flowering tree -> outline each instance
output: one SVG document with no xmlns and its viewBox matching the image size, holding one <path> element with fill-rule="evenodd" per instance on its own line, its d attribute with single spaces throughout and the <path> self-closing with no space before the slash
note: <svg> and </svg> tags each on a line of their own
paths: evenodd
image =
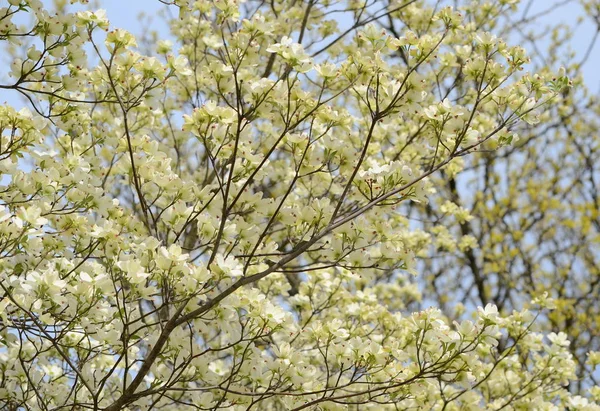
<svg viewBox="0 0 600 411">
<path fill-rule="evenodd" d="M 432 177 L 437 192 L 428 203 L 412 204 L 405 213 L 420 222 L 420 227 L 430 238 L 420 268 L 427 278 L 423 283 L 425 290 L 449 318 L 458 319 L 469 311 L 469 306 L 495 304 L 502 313 L 522 308 L 532 296 L 549 295 L 554 298 L 554 310 L 536 320 L 538 329 L 566 333 L 571 341 L 569 349 L 577 363 L 577 380 L 570 385 L 571 392 L 583 392 L 589 389 L 596 399 L 600 398 L 596 367 L 599 363 L 598 288 L 600 281 L 598 242 L 600 230 L 600 202 L 597 195 L 600 173 L 598 162 L 598 97 L 588 92 L 579 73 L 595 43 L 594 37 L 584 48 L 588 52 L 576 59 L 568 57 L 563 61 L 574 79 L 575 87 L 564 93 L 559 104 L 547 106 L 538 124 L 521 123 L 515 126 L 519 139 L 503 149 L 463 158 Z M 549 30 L 548 51 L 533 61 L 538 70 L 561 61 L 561 52 L 569 47 L 569 32 L 559 27 Z M 484 23 L 501 33 L 513 34 L 511 30 L 548 12 L 544 9 L 533 12 L 527 7 L 520 19 L 507 13 L 500 21 Z M 596 25 L 600 22 L 598 2 L 584 1 L 584 10 Z M 523 43 L 540 48 L 539 34 L 534 31 L 522 37 Z M 459 83 L 456 87 L 462 92 L 467 85 Z M 484 15 L 489 11 L 479 8 L 478 13 Z M 566 7 L 577 6 L 571 2 Z"/>
<path fill-rule="evenodd" d="M 0 11 L 0 37 L 13 55 L 9 78 L 0 85 L 27 98 L 29 109 L 0 106 L 0 294 L 0 406 L 8 410 L 287 409 L 409 409 L 594 408 L 575 386 L 577 358 L 565 332 L 576 328 L 549 310 L 562 303 L 561 291 L 532 276 L 531 287 L 518 289 L 519 299 L 501 298 L 518 285 L 476 276 L 476 263 L 496 261 L 498 278 L 521 272 L 510 265 L 518 255 L 502 254 L 499 243 L 519 249 L 518 239 L 499 238 L 485 221 L 513 210 L 509 203 L 464 203 L 457 182 L 466 165 L 497 161 L 528 151 L 526 144 L 516 143 L 517 129 L 534 136 L 537 123 L 562 130 L 575 147 L 579 142 L 568 121 L 574 93 L 565 72 L 539 67 L 535 74 L 520 71 L 529 61 L 524 49 L 497 38 L 496 24 L 515 10 L 516 1 L 501 0 L 484 5 L 465 3 L 452 8 L 423 1 L 163 1 L 175 16 L 169 19 L 173 40 L 137 44 L 133 34 L 110 27 L 102 11 L 69 11 L 63 0 L 50 13 L 39 0 L 10 0 Z M 442 256 L 449 265 L 418 262 L 443 241 L 457 245 Z M 465 292 L 462 308 L 455 299 L 470 284 L 461 267 L 471 270 L 478 293 Z M 492 179 L 479 195 L 495 192 L 500 183 Z M 561 209 L 567 214 L 576 212 L 577 200 Z M 432 274 L 434 291 L 420 285 Z M 531 235 L 548 236 L 541 224 Z M 411 222 L 412 213 L 421 216 L 422 226 Z M 553 201 L 552 184 L 544 194 Z"/>
</svg>

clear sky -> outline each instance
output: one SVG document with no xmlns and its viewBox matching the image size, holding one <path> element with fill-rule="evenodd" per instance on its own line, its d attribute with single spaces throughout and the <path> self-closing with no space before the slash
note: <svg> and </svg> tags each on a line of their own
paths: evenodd
<svg viewBox="0 0 600 411">
<path fill-rule="evenodd" d="M 106 11 L 112 26 L 116 28 L 123 28 L 135 34 L 139 33 L 141 27 L 141 23 L 139 16 L 142 12 L 149 16 L 154 17 L 154 23 L 158 29 L 163 31 L 167 29 L 158 16 L 159 11 L 167 6 L 157 0 L 94 0 L 94 4 Z"/>
<path fill-rule="evenodd" d="M 586 11 L 578 4 L 559 5 L 564 2 L 558 0 L 533 0 L 529 15 L 534 15 L 544 10 L 552 9 L 552 12 L 541 17 L 536 28 L 539 32 L 544 32 L 549 27 L 554 27 L 558 25 L 563 24 L 573 28 L 573 37 L 569 42 L 579 61 L 589 52 L 589 56 L 586 63 L 583 67 L 583 74 L 588 87 L 596 92 L 600 91 L 600 41 L 596 41 L 593 47 L 589 51 L 588 49 L 598 30 L 598 25 L 594 22 L 592 17 L 583 15 Z M 524 8 L 528 1 L 523 0 L 521 8 Z M 527 45 L 524 45 L 530 55 L 534 52 L 528 49 Z M 579 17 L 583 17 L 582 19 L 578 20 Z"/>
</svg>

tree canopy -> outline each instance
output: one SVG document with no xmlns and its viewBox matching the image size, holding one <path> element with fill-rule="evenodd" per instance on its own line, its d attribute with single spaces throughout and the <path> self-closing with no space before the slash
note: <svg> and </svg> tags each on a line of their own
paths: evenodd
<svg viewBox="0 0 600 411">
<path fill-rule="evenodd" d="M 0 41 L 12 59 L 0 88 L 23 96 L 28 107 L 0 106 L 0 408 L 9 410 L 403 410 L 600 409 L 597 366 L 600 362 L 600 176 L 597 96 L 586 89 L 580 70 L 592 51 L 577 59 L 569 53 L 569 29 L 560 26 L 543 34 L 535 30 L 546 11 L 535 13 L 517 0 L 474 1 L 376 0 L 163 0 L 170 36 L 148 30 L 137 36 L 110 24 L 104 11 L 77 1 L 7 0 L 0 9 Z M 600 25 L 600 4 L 582 0 L 587 15 Z"/>
</svg>

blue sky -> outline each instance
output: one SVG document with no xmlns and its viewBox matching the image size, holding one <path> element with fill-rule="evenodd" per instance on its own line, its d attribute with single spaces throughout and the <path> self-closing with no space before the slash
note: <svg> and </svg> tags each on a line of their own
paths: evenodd
<svg viewBox="0 0 600 411">
<path fill-rule="evenodd" d="M 141 27 L 141 23 L 138 17 L 142 12 L 149 16 L 154 17 L 154 22 L 162 31 L 167 29 L 158 16 L 159 11 L 167 7 L 157 0 L 96 0 L 95 3 L 100 8 L 105 9 L 112 26 L 116 28 L 123 28 L 135 34 L 139 33 Z"/>
<path fill-rule="evenodd" d="M 556 26 L 560 24 L 564 24 L 573 28 L 573 37 L 570 42 L 572 49 L 576 53 L 577 59 L 581 59 L 586 53 L 591 42 L 599 27 L 594 23 L 592 18 L 588 16 L 584 16 L 584 11 L 582 7 L 577 4 L 572 4 L 553 7 L 553 4 L 559 4 L 561 1 L 551 0 L 535 0 L 532 5 L 530 15 L 548 9 L 554 10 L 540 19 L 536 29 L 542 32 L 548 27 Z M 591 50 L 587 62 L 583 67 L 583 72 L 584 78 L 587 84 L 592 90 L 596 92 L 600 91 L 600 41 L 598 41 Z M 534 52 L 528 49 L 530 55 Z M 529 3 L 524 0 L 522 4 Z M 579 21 L 577 18 L 584 17 Z M 523 45 L 526 49 L 528 45 Z"/>
</svg>

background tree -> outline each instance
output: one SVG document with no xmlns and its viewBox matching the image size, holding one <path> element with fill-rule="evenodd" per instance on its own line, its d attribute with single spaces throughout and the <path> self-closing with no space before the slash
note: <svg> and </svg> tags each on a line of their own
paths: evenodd
<svg viewBox="0 0 600 411">
<path fill-rule="evenodd" d="M 596 42 L 596 37 L 591 38 L 585 54 L 575 59 L 570 51 L 569 31 L 561 26 L 547 32 L 519 30 L 522 43 L 537 47 L 547 42 L 548 51 L 534 60 L 533 66 L 539 71 L 546 65 L 565 64 L 577 86 L 563 94 L 563 102 L 548 108 L 536 125 L 521 123 L 513 129 L 518 132 L 519 140 L 498 151 L 483 151 L 479 155 L 464 157 L 463 162 L 433 176 L 437 193 L 423 206 L 410 206 L 412 215 L 433 238 L 422 268 L 427 277 L 424 294 L 434 297 L 450 318 L 460 318 L 474 306 L 492 303 L 505 312 L 521 308 L 532 296 L 546 293 L 554 298 L 556 309 L 536 321 L 541 329 L 567 333 L 571 342 L 570 349 L 578 363 L 578 381 L 570 388 L 577 393 L 597 384 L 596 361 L 587 359 L 591 352 L 599 349 L 598 330 L 599 240 L 600 221 L 598 191 L 600 172 L 597 163 L 599 145 L 597 96 L 586 89 L 580 72 Z M 499 20 L 490 20 L 490 14 L 498 14 L 494 10 L 474 6 L 470 13 L 479 27 L 509 36 L 515 28 L 537 20 L 557 5 L 533 12 L 527 6 L 517 20 L 513 14 Z M 444 93 L 461 95 L 470 86 L 459 80 L 444 89 Z M 588 18 L 598 23 L 598 3 L 582 2 Z M 567 6 L 577 6 L 572 1 Z"/>
<path fill-rule="evenodd" d="M 574 121 L 595 108 L 574 101 L 585 92 L 571 87 L 565 69 L 537 67 L 534 75 L 521 70 L 530 61 L 524 49 L 497 38 L 508 34 L 515 1 L 447 6 L 443 2 L 285 1 L 167 1 L 173 42 L 149 40 L 138 48 L 133 34 L 110 27 L 102 11 L 71 12 L 63 0 L 50 13 L 39 0 L 11 0 L 0 11 L 0 38 L 13 54 L 10 80 L 0 85 L 27 97 L 31 110 L 1 106 L 0 168 L 3 174 L 0 211 L 0 405 L 7 409 L 132 409 L 408 409 L 596 408 L 580 395 L 593 383 L 593 373 L 585 373 L 582 357 L 594 344 L 593 329 L 575 334 L 578 326 L 591 323 L 595 282 L 574 290 L 563 270 L 594 267 L 593 230 L 577 231 L 595 218 L 587 188 L 596 181 L 593 166 L 580 160 L 594 153 L 577 135 L 594 124 Z M 515 163 L 531 175 L 543 175 L 544 192 L 529 185 L 521 196 L 513 192 L 527 181 L 511 174 Z M 575 321 L 566 306 L 576 292 L 586 317 Z M 460 184 L 487 169 L 479 193 Z M 510 228 L 514 242 L 488 223 L 494 218 Z M 549 145 L 572 148 L 567 157 L 543 149 L 545 138 Z M 560 166 L 560 159 L 578 172 L 571 174 Z M 524 201 L 540 201 L 541 213 Z M 548 232 L 561 219 L 556 235 Z M 590 367 L 600 358 L 592 351 Z M 422 289 L 431 274 L 433 286 Z"/>
</svg>

